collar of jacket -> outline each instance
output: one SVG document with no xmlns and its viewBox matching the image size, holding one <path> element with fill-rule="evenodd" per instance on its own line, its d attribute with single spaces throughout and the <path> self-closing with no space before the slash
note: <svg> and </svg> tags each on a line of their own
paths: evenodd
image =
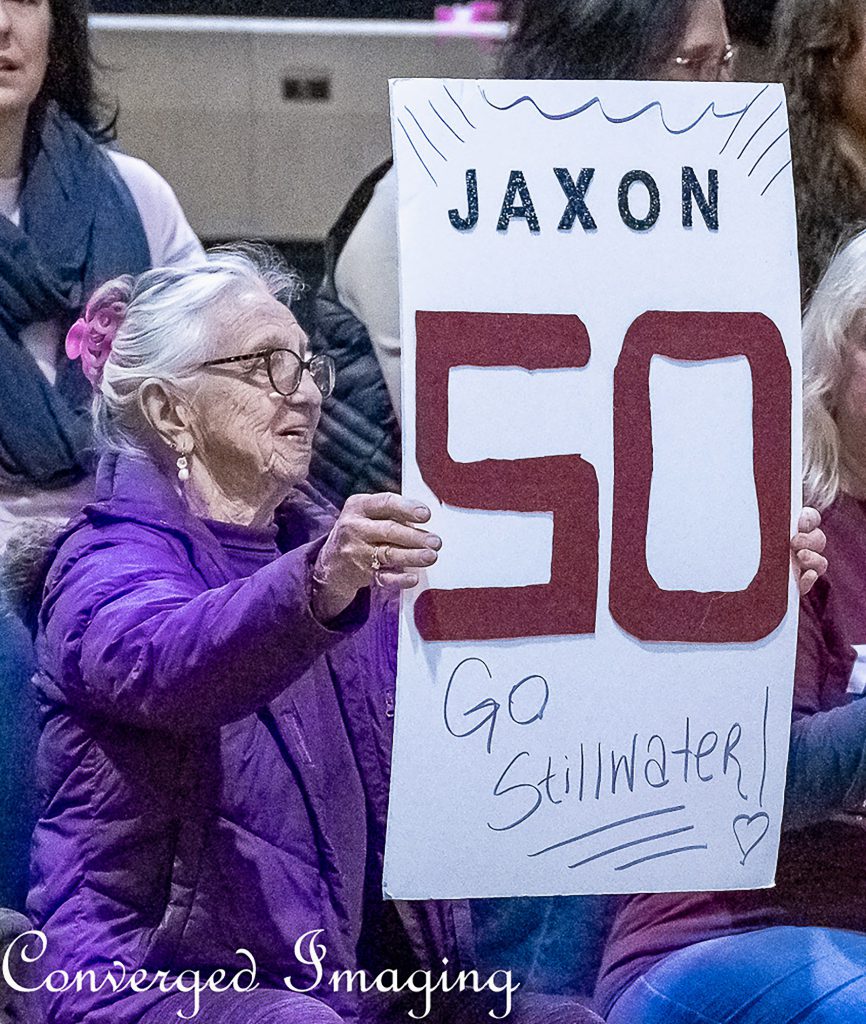
<svg viewBox="0 0 866 1024">
<path fill-rule="evenodd" d="M 219 543 L 202 521 L 189 510 L 176 484 L 147 456 L 111 452 L 102 456 L 97 470 L 94 501 L 88 504 L 57 540 L 55 551 L 67 536 L 88 521 L 97 526 L 106 522 L 129 521 L 174 535 L 187 548 L 192 562 L 212 587 L 225 582 L 225 563 Z M 332 528 L 336 513 L 334 508 L 305 482 L 297 486 L 276 511 L 275 520 L 278 526 L 278 545 L 284 552 L 322 537 Z"/>
</svg>

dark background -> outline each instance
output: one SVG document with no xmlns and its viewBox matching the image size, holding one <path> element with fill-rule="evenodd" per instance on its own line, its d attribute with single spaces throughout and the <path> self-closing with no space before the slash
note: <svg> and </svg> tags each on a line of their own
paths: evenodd
<svg viewBox="0 0 866 1024">
<path fill-rule="evenodd" d="M 351 18 L 425 19 L 432 18 L 436 0 L 92 0 L 91 9 L 97 13 L 182 14 L 236 16 Z M 731 30 L 734 37 L 761 45 L 767 40 L 776 0 L 725 0 Z M 546 0 L 525 0 L 542 4 Z"/>
<path fill-rule="evenodd" d="M 378 18 L 399 19 L 432 18 L 435 0 L 91 0 L 91 10 L 97 13 L 182 14 L 236 16 L 355 18 Z"/>
</svg>

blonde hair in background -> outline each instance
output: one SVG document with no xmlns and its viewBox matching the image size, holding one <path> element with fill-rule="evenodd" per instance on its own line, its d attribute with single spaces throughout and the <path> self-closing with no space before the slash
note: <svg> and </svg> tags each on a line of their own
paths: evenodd
<svg viewBox="0 0 866 1024">
<path fill-rule="evenodd" d="M 803 385 L 804 473 L 804 494 L 806 503 L 822 509 L 831 504 L 843 486 L 844 458 L 836 417 L 839 392 L 846 373 L 846 356 L 852 346 L 866 347 L 866 231 L 861 231 L 836 254 L 815 291 L 804 318 L 803 339 L 804 381 Z"/>
</svg>

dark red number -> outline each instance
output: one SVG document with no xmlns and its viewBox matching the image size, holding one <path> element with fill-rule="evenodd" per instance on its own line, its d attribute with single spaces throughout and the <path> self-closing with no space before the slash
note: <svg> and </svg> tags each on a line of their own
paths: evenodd
<svg viewBox="0 0 866 1024">
<path fill-rule="evenodd" d="M 791 371 L 781 334 L 765 315 L 754 313 L 647 312 L 629 328 L 614 376 L 614 487 L 610 595 L 610 612 L 622 628 L 640 640 L 716 643 L 755 642 L 777 628 L 786 613 L 789 564 L 788 537 L 790 489 Z M 736 592 L 663 591 L 651 577 L 646 560 L 646 540 L 653 461 L 649 384 L 650 361 L 654 355 L 699 362 L 744 354 L 751 367 L 754 394 L 753 419 L 754 470 L 761 535 L 761 561 L 755 577 L 746 589 Z"/>
<path fill-rule="evenodd" d="M 424 481 L 443 502 L 457 507 L 498 511 L 549 512 L 553 514 L 551 577 L 549 584 L 509 588 L 430 589 L 421 594 L 415 603 L 415 621 L 421 637 L 429 641 L 491 640 L 535 636 L 585 634 L 594 632 L 597 595 L 598 549 L 598 485 L 594 468 L 578 456 L 554 456 L 521 460 L 490 460 L 461 464 L 448 456 L 448 371 L 457 366 L 516 366 L 531 370 L 582 367 L 588 362 L 590 351 L 588 332 L 579 317 L 572 315 L 443 312 L 416 312 L 417 429 L 416 458 Z M 491 553 L 491 557 L 508 557 L 507 552 Z"/>
</svg>

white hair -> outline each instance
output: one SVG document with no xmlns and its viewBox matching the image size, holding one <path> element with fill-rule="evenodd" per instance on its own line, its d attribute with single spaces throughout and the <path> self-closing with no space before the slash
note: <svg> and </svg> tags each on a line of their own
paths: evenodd
<svg viewBox="0 0 866 1024">
<path fill-rule="evenodd" d="M 128 275 L 108 282 L 95 293 L 87 308 L 98 311 L 101 302 L 122 301 L 126 308 L 106 362 L 94 402 L 94 426 L 97 445 L 101 450 L 135 453 L 143 452 L 146 424 L 139 407 L 139 391 L 143 383 L 152 378 L 169 385 L 191 378 L 201 364 L 214 356 L 214 328 L 218 306 L 250 288 L 263 288 L 288 307 L 299 289 L 299 280 L 272 248 L 258 245 L 239 245 L 210 250 L 203 264 L 185 268 L 156 268 L 133 278 Z"/>
<path fill-rule="evenodd" d="M 815 291 L 805 316 L 803 327 L 804 389 L 804 490 L 806 503 L 823 510 L 834 501 L 841 487 L 844 456 L 836 417 L 840 390 L 846 375 L 846 357 L 851 347 L 866 347 L 866 231 L 861 231 L 837 253 Z"/>
</svg>

